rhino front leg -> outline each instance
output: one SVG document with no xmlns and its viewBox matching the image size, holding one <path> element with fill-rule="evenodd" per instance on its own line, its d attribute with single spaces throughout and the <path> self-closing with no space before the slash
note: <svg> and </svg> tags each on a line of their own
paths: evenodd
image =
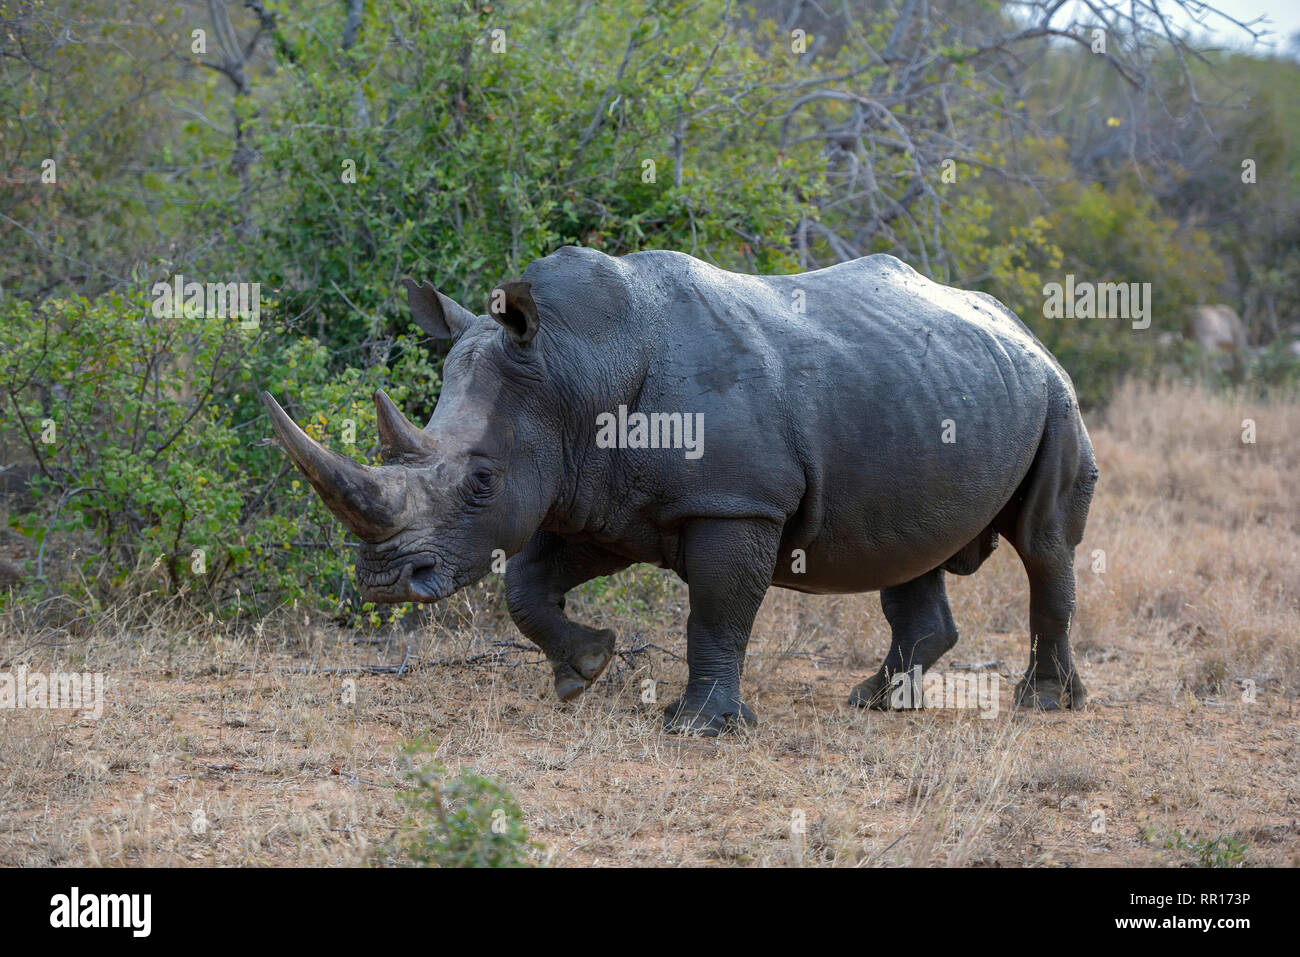
<svg viewBox="0 0 1300 957">
<path fill-rule="evenodd" d="M 577 697 L 599 677 L 613 657 L 616 635 L 611 629 L 596 629 L 573 621 L 564 614 L 566 592 L 593 578 L 618 572 L 630 564 L 629 560 L 592 544 L 568 542 L 555 534 L 538 531 L 523 549 L 509 561 L 506 574 L 506 594 L 509 613 L 521 632 L 544 651 L 553 668 L 556 695 L 565 702 Z"/>
<path fill-rule="evenodd" d="M 780 526 L 759 520 L 702 520 L 691 523 L 685 530 L 682 576 L 688 585 L 690 608 L 687 627 L 688 682 L 682 697 L 665 709 L 665 730 L 675 733 L 692 732 L 708 736 L 746 724 L 756 724 L 756 716 L 740 699 L 740 684 L 746 648 L 754 618 L 771 581 L 780 539 Z"/>
</svg>

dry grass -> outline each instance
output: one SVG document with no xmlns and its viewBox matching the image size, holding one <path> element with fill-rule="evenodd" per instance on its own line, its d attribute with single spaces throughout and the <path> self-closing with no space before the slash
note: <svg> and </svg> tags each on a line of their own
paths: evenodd
<svg viewBox="0 0 1300 957">
<path fill-rule="evenodd" d="M 108 707 L 98 722 L 64 712 L 0 711 L 0 864 L 352 864 L 370 861 L 400 823 L 398 746 L 420 734 L 438 737 L 442 761 L 497 777 L 514 792 L 553 863 L 573 865 L 1191 864 L 1196 843 L 1224 837 L 1244 844 L 1247 864 L 1300 864 L 1296 693 L 1300 688 L 1300 405 L 1232 400 L 1182 388 L 1124 391 L 1092 432 L 1103 476 L 1078 564 L 1080 600 L 1075 647 L 1092 703 L 1082 714 L 1022 715 L 1008 711 L 1010 687 L 1026 656 L 1027 588 L 1015 555 L 1005 546 L 972 578 L 948 580 L 962 638 L 947 663 L 994 662 L 1003 682 L 1002 712 L 988 721 L 971 712 L 863 713 L 843 705 L 849 687 L 876 667 L 889 637 L 875 595 L 819 598 L 772 590 L 756 625 L 744 687 L 763 724 L 748 735 L 715 741 L 663 736 L 657 706 L 641 700 L 645 678 L 668 700 L 683 683 L 682 586 L 654 571 L 635 572 L 628 594 L 653 596 L 648 609 L 614 592 L 574 600 L 574 615 L 613 624 L 622 634 L 618 664 L 574 706 L 559 705 L 549 694 L 549 671 L 508 624 L 496 585 L 483 585 L 441 610 L 436 623 L 374 645 L 290 611 L 251 630 L 194 622 L 165 609 L 146 625 L 133 607 L 56 628 L 37 627 L 30 609 L 0 621 L 0 656 L 48 670 L 99 670 L 109 677 Z M 345 676 L 302 670 L 402 660 L 411 645 L 409 673 L 356 677 L 356 705 L 343 704 Z M 1241 443 L 1243 418 L 1255 419 L 1258 443 Z M 1105 551 L 1105 573 L 1094 571 L 1094 550 Z M 208 826 L 197 835 L 191 824 L 200 808 Z M 1244 681 L 1254 681 L 1255 702 L 1243 701 Z"/>
</svg>

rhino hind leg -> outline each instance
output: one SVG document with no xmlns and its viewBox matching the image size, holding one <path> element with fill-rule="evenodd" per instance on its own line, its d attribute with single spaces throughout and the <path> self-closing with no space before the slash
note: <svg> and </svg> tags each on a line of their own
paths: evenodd
<svg viewBox="0 0 1300 957">
<path fill-rule="evenodd" d="M 923 673 L 957 642 L 958 633 L 950 611 L 944 581 L 944 565 L 910 581 L 881 590 L 881 605 L 892 632 L 891 646 L 879 671 L 853 688 L 848 701 L 852 705 L 882 710 L 890 709 L 891 693 L 899 680 L 915 681 L 913 669 L 919 666 Z M 913 688 L 912 701 L 921 701 L 917 688 Z M 901 680 L 898 675 L 908 675 Z"/>
<path fill-rule="evenodd" d="M 569 542 L 551 533 L 538 532 L 508 564 L 506 576 L 506 596 L 510 615 L 522 633 L 543 650 L 552 666 L 556 694 L 563 702 L 575 699 L 597 679 L 613 658 L 616 635 L 611 629 L 598 629 L 573 621 L 565 615 L 565 594 L 571 589 L 595 577 L 616 573 L 631 564 L 628 560 L 595 545 Z"/>
<path fill-rule="evenodd" d="M 1082 538 L 1097 473 L 1092 450 L 1072 399 L 1059 401 L 1049 412 L 1042 442 L 1031 468 L 1008 509 L 998 519 L 999 530 L 1012 544 L 1022 560 L 1030 585 L 1030 655 L 1025 675 L 1016 685 L 1013 700 L 1017 706 L 1049 710 L 1083 708 L 1087 695 L 1072 659 L 1068 636 L 1075 609 L 1074 550 Z"/>
<path fill-rule="evenodd" d="M 692 733 L 711 736 L 757 723 L 753 711 L 740 699 L 740 684 L 746 649 L 754 619 L 770 583 L 780 541 L 781 527 L 762 520 L 702 519 L 690 523 L 683 532 L 681 567 L 676 570 L 688 584 L 690 609 L 687 626 L 688 683 L 681 697 L 664 711 L 664 729 L 671 733 Z"/>
<path fill-rule="evenodd" d="M 1068 638 L 1074 603 L 1074 580 L 1071 562 L 1058 556 L 1028 559 L 1025 563 L 1030 582 L 1030 655 L 1025 674 L 1016 684 L 1013 699 L 1016 706 L 1041 710 L 1080 709 L 1086 704 L 1086 691 L 1073 663 Z"/>
</svg>

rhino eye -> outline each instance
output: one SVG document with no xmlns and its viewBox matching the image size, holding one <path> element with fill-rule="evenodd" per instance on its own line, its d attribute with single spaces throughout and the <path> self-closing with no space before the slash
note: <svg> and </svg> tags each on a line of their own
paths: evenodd
<svg viewBox="0 0 1300 957">
<path fill-rule="evenodd" d="M 487 469 L 479 469 L 472 475 L 472 480 L 476 491 L 481 492 L 485 492 L 489 490 L 492 482 L 492 472 Z"/>
</svg>

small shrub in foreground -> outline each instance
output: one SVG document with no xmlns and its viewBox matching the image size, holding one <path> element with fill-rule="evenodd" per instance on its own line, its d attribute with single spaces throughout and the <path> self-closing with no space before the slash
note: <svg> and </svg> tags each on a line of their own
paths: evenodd
<svg viewBox="0 0 1300 957">
<path fill-rule="evenodd" d="M 449 778 L 447 769 L 431 755 L 435 745 L 419 739 L 405 749 L 410 764 L 404 774 L 411 786 L 397 796 L 411 811 L 394 849 L 397 856 L 417 866 L 448 867 L 533 867 L 543 845 L 528 838 L 521 810 L 510 793 L 494 781 L 463 768 L 458 775 Z"/>
</svg>

